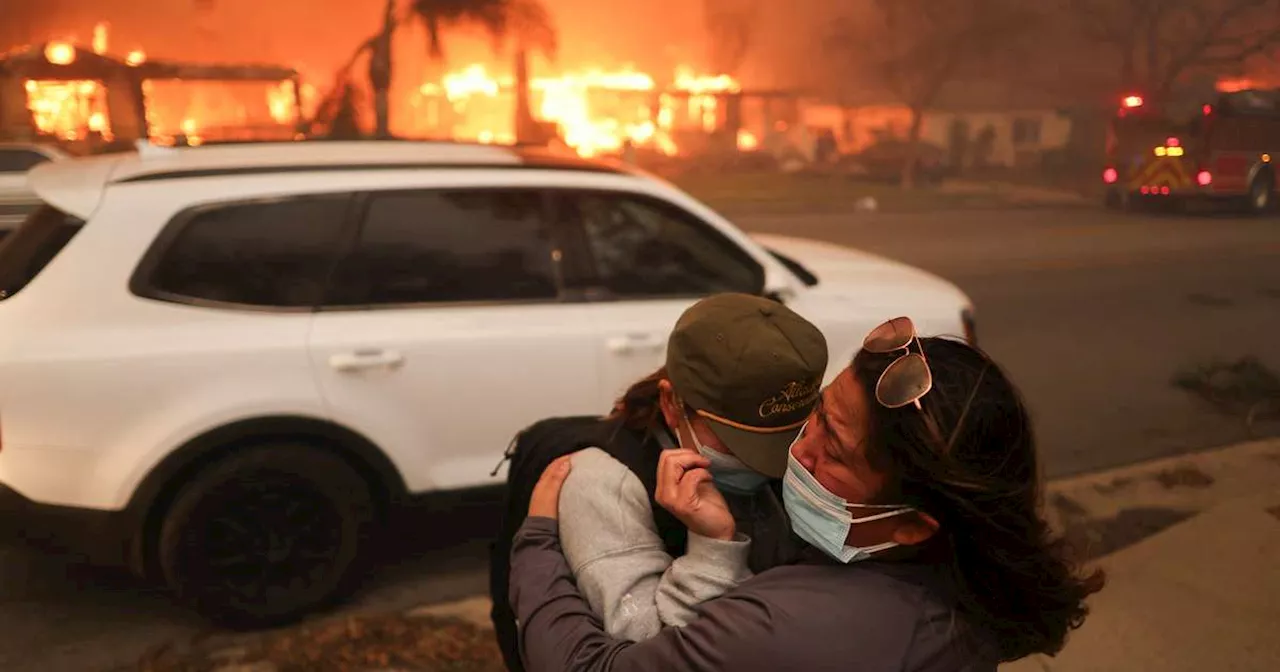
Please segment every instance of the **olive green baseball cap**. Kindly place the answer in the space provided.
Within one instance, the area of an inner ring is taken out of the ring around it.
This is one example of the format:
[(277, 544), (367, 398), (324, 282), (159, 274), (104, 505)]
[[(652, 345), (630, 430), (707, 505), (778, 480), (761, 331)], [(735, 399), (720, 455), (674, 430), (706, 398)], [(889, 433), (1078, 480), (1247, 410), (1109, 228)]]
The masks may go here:
[(682, 315), (670, 337), (667, 354), (667, 373), (677, 396), (707, 422), (728, 449), (747, 466), (772, 478), (781, 478), (786, 470), (789, 449), (818, 400), (829, 357), (826, 339), (817, 327), (778, 301), (745, 294), (718, 294), (699, 301)]

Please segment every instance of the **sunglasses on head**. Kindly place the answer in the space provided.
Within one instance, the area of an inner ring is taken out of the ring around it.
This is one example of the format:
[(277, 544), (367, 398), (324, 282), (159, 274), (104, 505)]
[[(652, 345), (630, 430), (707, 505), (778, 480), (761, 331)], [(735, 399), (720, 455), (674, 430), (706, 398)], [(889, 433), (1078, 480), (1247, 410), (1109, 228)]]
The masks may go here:
[[(863, 349), (871, 354), (886, 355), (898, 352), (903, 353), (883, 370), (875, 387), (876, 401), (886, 408), (895, 409), (913, 405), (921, 414), (931, 434), (939, 446), (950, 448), (950, 441), (946, 441), (935, 419), (922, 407), (921, 400), (933, 389), (933, 376), (913, 322), (909, 317), (899, 317), (888, 321), (871, 331), (864, 340)], [(917, 353), (910, 348), (914, 342)]]
[[(931, 391), (933, 383), (932, 374), (913, 323), (909, 317), (900, 317), (888, 321), (871, 331), (864, 340), (863, 349), (871, 354), (886, 355), (901, 351), (901, 355), (886, 367), (878, 379), (875, 389), (876, 400), (883, 406), (894, 409), (912, 405), (923, 412), (920, 400)], [(911, 346), (914, 341), (918, 352), (911, 352)]]
[[(907, 317), (899, 317), (888, 321), (871, 331), (864, 340), (863, 350), (872, 354), (886, 355), (898, 352), (903, 353), (886, 367), (877, 381), (875, 391), (876, 401), (886, 408), (895, 409), (913, 405), (921, 414), (930, 432), (937, 443), (945, 452), (949, 452), (968, 414), (974, 399), (990, 367), (989, 362), (984, 366), (965, 403), (963, 410), (949, 439), (944, 440), (942, 431), (933, 416), (923, 408), (921, 401), (933, 388), (933, 376), (913, 321)], [(910, 348), (914, 342), (917, 353)]]

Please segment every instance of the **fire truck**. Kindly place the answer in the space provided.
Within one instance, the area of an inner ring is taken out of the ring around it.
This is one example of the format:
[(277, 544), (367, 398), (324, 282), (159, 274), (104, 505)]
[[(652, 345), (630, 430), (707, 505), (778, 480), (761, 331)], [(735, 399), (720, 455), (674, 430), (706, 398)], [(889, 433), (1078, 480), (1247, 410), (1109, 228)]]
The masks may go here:
[(1255, 213), (1270, 212), (1277, 203), (1277, 171), (1272, 160), (1280, 161), (1280, 89), (1250, 89), (1219, 93), (1216, 98), (1183, 112), (1148, 104), (1140, 95), (1127, 96), (1109, 125), (1107, 141), (1107, 162), (1102, 175), (1106, 188), (1106, 204), (1112, 207), (1125, 208), (1165, 201), (1184, 203), (1195, 200), (1239, 203)]

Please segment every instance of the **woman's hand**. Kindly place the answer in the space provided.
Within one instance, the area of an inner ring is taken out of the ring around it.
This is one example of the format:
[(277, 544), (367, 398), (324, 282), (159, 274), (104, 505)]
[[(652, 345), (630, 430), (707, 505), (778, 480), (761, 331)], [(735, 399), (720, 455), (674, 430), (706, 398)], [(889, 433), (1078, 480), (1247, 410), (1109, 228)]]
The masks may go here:
[(553, 519), (558, 519), (558, 502), (562, 487), (571, 469), (571, 455), (565, 455), (552, 462), (542, 474), (532, 493), (528, 513), (528, 517), (543, 517)]
[(672, 514), (692, 532), (708, 538), (730, 541), (736, 536), (736, 524), (723, 496), (711, 481), (710, 462), (695, 452), (686, 450), (674, 449), (664, 451), (660, 457), (655, 494), (655, 501)]

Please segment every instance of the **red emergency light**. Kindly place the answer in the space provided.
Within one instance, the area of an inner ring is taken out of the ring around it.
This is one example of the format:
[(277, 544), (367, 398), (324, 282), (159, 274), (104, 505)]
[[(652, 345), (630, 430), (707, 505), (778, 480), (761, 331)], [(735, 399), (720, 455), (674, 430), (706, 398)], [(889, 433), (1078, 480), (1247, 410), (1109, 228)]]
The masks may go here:
[(1144, 100), (1141, 96), (1133, 95), (1123, 98), (1123, 107), (1131, 109), (1143, 106)]
[(1115, 184), (1118, 180), (1118, 172), (1115, 168), (1109, 167), (1103, 171), (1103, 179), (1105, 184)]
[(1202, 109), (1205, 116), (1211, 115), (1213, 111), (1213, 106), (1210, 104), (1205, 104)]
[(1174, 137), (1169, 137), (1166, 141), (1166, 147), (1179, 147), (1180, 143), (1179, 139)]
[(1206, 170), (1200, 170), (1197, 175), (1197, 182), (1199, 186), (1204, 187), (1210, 186), (1213, 181), (1212, 174)]

